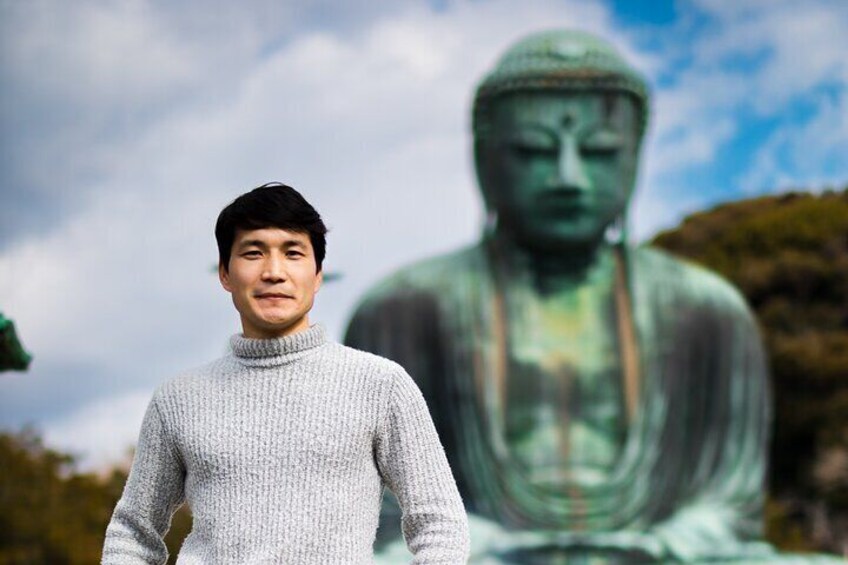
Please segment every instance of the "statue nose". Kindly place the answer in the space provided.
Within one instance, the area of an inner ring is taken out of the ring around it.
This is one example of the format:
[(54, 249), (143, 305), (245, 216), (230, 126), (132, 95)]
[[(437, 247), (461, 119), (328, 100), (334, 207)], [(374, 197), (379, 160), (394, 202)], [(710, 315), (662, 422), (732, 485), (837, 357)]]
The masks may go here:
[(561, 141), (558, 158), (557, 177), (557, 184), (564, 188), (578, 191), (582, 191), (588, 189), (590, 185), (589, 179), (585, 169), (585, 165), (578, 148), (576, 140), (570, 136), (564, 136)]

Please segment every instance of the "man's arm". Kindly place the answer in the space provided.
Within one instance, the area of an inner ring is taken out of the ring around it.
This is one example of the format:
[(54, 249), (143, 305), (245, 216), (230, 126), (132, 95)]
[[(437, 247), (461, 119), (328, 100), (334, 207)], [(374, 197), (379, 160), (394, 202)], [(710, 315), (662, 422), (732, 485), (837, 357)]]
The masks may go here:
[(375, 438), (375, 457), (383, 480), (396, 496), (402, 509), (402, 528), (407, 545), (414, 556), (413, 564), (462, 564), (467, 562), (469, 550), (469, 537), (467, 516), (448, 462), (422, 394), (408, 373), (399, 366), (391, 376), (385, 410)]
[(117, 504), (107, 529), (102, 558), (102, 565), (165, 564), (168, 554), (163, 538), (170, 526), (171, 517), (184, 500), (184, 488), (185, 468), (165, 429), (154, 395), (145, 414), (131, 470), (121, 498)]

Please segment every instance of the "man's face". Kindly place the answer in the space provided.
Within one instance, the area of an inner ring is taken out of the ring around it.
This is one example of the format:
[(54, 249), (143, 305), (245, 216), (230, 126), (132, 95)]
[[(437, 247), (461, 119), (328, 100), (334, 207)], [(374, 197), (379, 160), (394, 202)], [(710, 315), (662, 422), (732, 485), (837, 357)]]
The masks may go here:
[(490, 102), (490, 135), (477, 141), (475, 147), (478, 176), (486, 199), (498, 211), (498, 222), (528, 247), (552, 248), (591, 244), (600, 240), (606, 227), (625, 210), (634, 183), (638, 157), (639, 134), (637, 110), (634, 101), (622, 94), (538, 91), (511, 94)]
[(275, 228), (266, 228), (254, 230), (237, 230), (234, 241), (228, 270), (219, 265), (219, 275), (222, 285), (232, 296), (233, 302), (241, 317), (244, 336), (251, 338), (268, 338), (279, 337), (307, 329), (309, 324), (307, 315), (323, 280), (323, 272), (316, 273), (316, 262), (313, 249), (308, 234)]

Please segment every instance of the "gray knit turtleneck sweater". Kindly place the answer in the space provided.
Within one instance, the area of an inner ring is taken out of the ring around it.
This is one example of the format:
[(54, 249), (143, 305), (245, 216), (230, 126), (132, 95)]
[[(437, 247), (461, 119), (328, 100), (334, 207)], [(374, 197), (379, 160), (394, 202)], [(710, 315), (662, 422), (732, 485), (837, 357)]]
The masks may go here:
[(193, 511), (193, 529), (179, 552), (178, 564), (370, 564), (384, 485), (392, 489), (403, 508), (402, 528), (415, 563), (459, 564), (467, 561), (469, 540), (467, 518), (450, 469), (421, 392), (400, 364), (326, 340), (324, 327), (314, 324), (308, 330), (276, 339), (250, 339), (235, 335), (231, 340), (232, 354), (167, 382), (156, 390), (145, 415), (131, 471), (106, 533), (102, 564), (165, 563), (168, 554), (162, 538), (169, 527), (171, 515), (185, 500)]

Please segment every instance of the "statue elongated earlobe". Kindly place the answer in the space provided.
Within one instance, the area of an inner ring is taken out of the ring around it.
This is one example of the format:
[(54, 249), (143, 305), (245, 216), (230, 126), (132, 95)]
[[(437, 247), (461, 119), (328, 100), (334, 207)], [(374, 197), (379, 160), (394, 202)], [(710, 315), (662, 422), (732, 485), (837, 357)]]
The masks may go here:
[(488, 209), (486, 215), (484, 223), (484, 231), (483, 229), (485, 235), (492, 235), (496, 232), (498, 223), (498, 214), (497, 210), (493, 209)]
[(611, 223), (607, 226), (604, 232), (604, 238), (607, 243), (614, 246), (619, 246), (626, 243), (626, 225), (624, 212), (615, 217)]

